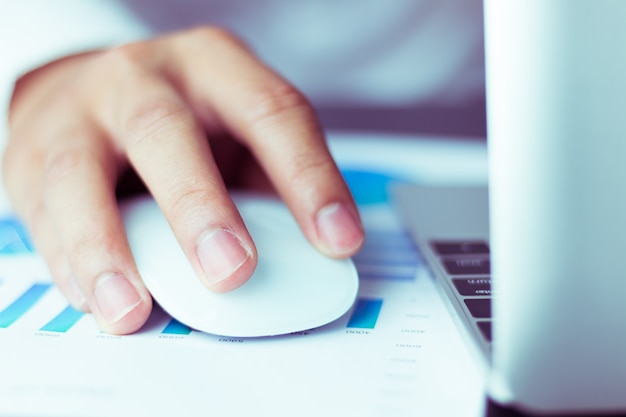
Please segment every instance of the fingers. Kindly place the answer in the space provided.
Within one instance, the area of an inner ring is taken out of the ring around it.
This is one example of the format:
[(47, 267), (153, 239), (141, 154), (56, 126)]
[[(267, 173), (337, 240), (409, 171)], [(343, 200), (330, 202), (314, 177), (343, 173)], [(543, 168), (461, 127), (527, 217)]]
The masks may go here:
[(132, 333), (144, 324), (151, 310), (151, 299), (138, 274), (125, 237), (125, 231), (117, 210), (117, 205), (113, 191), (116, 173), (104, 141), (94, 139), (90, 132), (79, 131), (74, 133), (64, 131), (65, 141), (55, 141), (57, 146), (50, 150), (45, 169), (43, 200), (57, 229), (62, 231), (58, 237), (70, 264), (74, 276), (101, 328), (112, 333)]
[[(101, 95), (106, 98), (98, 103), (100, 119), (110, 135), (124, 152), (155, 198), (169, 222), (182, 248), (200, 278), (208, 288), (217, 291), (228, 291), (242, 285), (252, 274), (256, 265), (257, 256), (254, 244), (234, 204), (230, 198), (212, 155), (205, 135), (202, 128), (185, 102), (165, 80), (147, 71), (143, 67), (130, 64), (124, 72), (128, 83)], [(117, 59), (129, 59), (128, 55)]]
[[(257, 60), (244, 45), (224, 32), (204, 29), (192, 31), (89, 56), (80, 69), (64, 79), (71, 89), (59, 88), (56, 102), (45, 96), (37, 97), (38, 111), (23, 112), (19, 120), (37, 120), (37, 124), (20, 123), (21, 128), (13, 128), (5, 162), (5, 180), (12, 200), (31, 228), (37, 246), (50, 267), (57, 284), (75, 307), (93, 312), (102, 329), (114, 333), (135, 332), (147, 319), (152, 302), (136, 271), (114, 196), (116, 177), (129, 161), (157, 200), (195, 271), (209, 289), (226, 292), (243, 284), (251, 275), (257, 263), (257, 251), (226, 189), (213, 155), (229, 154), (209, 147), (205, 133), (232, 133), (254, 156), (259, 164), (235, 169), (261, 177), (267, 176), (289, 206), (310, 241), (327, 254), (339, 257), (352, 255), (363, 243), (363, 233), (355, 204), (329, 152), (311, 106), (298, 91)], [(264, 176), (256, 175), (258, 165), (264, 170)]]
[(84, 312), (89, 312), (91, 311), (86, 298), (83, 293), (73, 272), (72, 268), (59, 239), (60, 234), (54, 223), (48, 210), (41, 204), (30, 217), (31, 234), (38, 251), (48, 266), (57, 286), (65, 296), (73, 307)]
[[(75, 127), (61, 124), (45, 132), (38, 132), (38, 152), (27, 152), (19, 134), (13, 139), (18, 149), (10, 152), (23, 168), (11, 167), (13, 181), (8, 181), (7, 186), (20, 213), (30, 226), (35, 243), (48, 265), (57, 285), (75, 308), (93, 312), (101, 328), (110, 333), (122, 334), (134, 332), (144, 324), (151, 310), (151, 298), (140, 280), (128, 247), (112, 190), (116, 172), (106, 142), (95, 138), (95, 128), (88, 126)], [(32, 166), (42, 166), (42, 170), (33, 170)]]
[[(198, 114), (215, 113), (218, 119), (251, 150), (293, 213), (307, 237), (321, 250), (331, 256), (342, 257), (354, 254), (362, 244), (364, 236), (357, 209), (346, 185), (327, 148), (322, 132), (310, 104), (298, 91), (256, 59), (245, 46), (225, 32), (203, 29), (166, 40), (170, 57), (164, 65), (167, 73), (180, 87)], [(196, 42), (186, 42), (185, 36), (196, 36)]]

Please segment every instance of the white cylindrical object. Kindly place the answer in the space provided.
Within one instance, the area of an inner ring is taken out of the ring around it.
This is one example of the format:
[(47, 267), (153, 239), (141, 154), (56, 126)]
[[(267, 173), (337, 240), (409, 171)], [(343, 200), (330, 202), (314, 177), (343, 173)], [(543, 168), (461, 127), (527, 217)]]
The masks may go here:
[(492, 261), (494, 284), (494, 344), (491, 394), (497, 402), (514, 404), (532, 411), (607, 411), (626, 410), (626, 0), (485, 0), (489, 167)]

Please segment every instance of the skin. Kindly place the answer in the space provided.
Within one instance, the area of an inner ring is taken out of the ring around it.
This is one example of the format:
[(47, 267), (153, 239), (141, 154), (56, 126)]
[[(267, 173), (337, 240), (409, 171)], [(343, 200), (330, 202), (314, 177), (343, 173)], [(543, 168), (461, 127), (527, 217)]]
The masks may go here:
[(309, 102), (295, 88), (262, 63), (234, 35), (217, 28), (201, 27), (125, 46), (68, 57), (46, 65), (24, 76), (16, 86), (10, 110), (10, 138), (3, 158), (3, 174), (6, 190), (18, 215), (24, 220), (56, 283), (74, 307), (93, 313), (102, 330), (116, 334), (134, 333), (147, 321), (153, 300), (143, 284), (131, 254), (117, 207), (117, 192), (123, 189), (130, 170), (136, 172), (162, 209), (193, 268), (207, 289), (225, 293), (245, 283), (255, 269), (258, 256), (253, 242), (226, 190), (229, 185), (275, 190), (286, 203), (306, 236), (320, 251), (332, 257), (347, 257), (358, 251), (365, 237), (353, 199), (326, 147), (322, 131)]

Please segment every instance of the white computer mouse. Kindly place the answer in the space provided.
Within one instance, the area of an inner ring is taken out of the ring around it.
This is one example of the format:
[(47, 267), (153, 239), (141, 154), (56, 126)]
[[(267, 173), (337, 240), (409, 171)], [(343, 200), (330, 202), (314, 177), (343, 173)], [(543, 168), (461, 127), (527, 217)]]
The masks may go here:
[(154, 298), (172, 317), (194, 329), (214, 334), (235, 337), (255, 337), (277, 335), (315, 328), (333, 321), (347, 312), (355, 301), (358, 289), (358, 277), (355, 266), (350, 259), (336, 260), (322, 255), (306, 240), (286, 207), (277, 199), (248, 194), (233, 194), (233, 198), (256, 244), (259, 258), (257, 267), (252, 277), (242, 286), (228, 293), (214, 293), (205, 288), (196, 275), (179, 245), (160, 209), (152, 198), (146, 197), (124, 202), (120, 207), (132, 251), (145, 284)]

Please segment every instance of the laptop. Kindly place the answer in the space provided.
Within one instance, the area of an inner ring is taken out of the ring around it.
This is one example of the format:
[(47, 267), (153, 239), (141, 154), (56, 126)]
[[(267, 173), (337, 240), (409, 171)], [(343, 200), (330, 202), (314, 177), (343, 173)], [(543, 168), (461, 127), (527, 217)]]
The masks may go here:
[(430, 187), (402, 186), (395, 191), (399, 210), (460, 326), (480, 360), (488, 369), (488, 395), (495, 403), (533, 415), (626, 414), (626, 198), (626, 24), (626, 2), (619, 0), (509, 0), (485, 0), (489, 187)]

